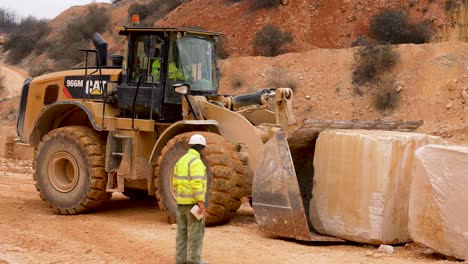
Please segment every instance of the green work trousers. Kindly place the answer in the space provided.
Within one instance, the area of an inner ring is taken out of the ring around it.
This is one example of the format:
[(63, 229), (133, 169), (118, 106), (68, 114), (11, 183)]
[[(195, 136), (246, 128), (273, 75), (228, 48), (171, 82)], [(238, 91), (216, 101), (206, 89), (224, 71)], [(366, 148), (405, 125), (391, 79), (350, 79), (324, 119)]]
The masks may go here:
[(176, 253), (175, 264), (198, 264), (200, 261), (205, 228), (205, 217), (198, 220), (193, 216), (190, 210), (194, 205), (177, 205), (177, 214), (176, 219), (178, 230), (177, 228), (176, 247)]

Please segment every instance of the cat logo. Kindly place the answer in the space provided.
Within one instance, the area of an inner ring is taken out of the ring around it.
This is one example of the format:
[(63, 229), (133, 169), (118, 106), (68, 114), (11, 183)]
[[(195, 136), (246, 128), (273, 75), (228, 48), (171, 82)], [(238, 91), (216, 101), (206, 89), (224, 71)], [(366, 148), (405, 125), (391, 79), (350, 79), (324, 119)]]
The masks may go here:
[(107, 86), (107, 81), (104, 81), (104, 79), (100, 85), (100, 80), (88, 80), (86, 83), (86, 92), (87, 94), (96, 95), (102, 95), (103, 88)]
[(104, 89), (107, 89), (107, 85), (110, 79), (110, 76), (103, 76), (100, 79), (99, 76), (91, 76), (87, 78), (85, 83), (83, 76), (67, 76), (65, 79), (64, 86), (71, 98), (81, 98), (85, 94), (92, 98), (102, 96)]

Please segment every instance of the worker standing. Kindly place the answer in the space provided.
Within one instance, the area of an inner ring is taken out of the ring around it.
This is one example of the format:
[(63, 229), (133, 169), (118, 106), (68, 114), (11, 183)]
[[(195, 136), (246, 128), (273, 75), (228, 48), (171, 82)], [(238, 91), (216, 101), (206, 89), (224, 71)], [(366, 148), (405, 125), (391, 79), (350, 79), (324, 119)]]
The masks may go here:
[(204, 206), (207, 182), (206, 175), (206, 167), (201, 159), (201, 154), (206, 146), (206, 140), (201, 134), (193, 134), (189, 141), (190, 148), (187, 153), (178, 160), (175, 166), (174, 171), (173, 186), (176, 193), (177, 209), (177, 214), (176, 218), (177, 226), (176, 249), (176, 264), (194, 264), (205, 263), (200, 260), (205, 227), (205, 216), (198, 220), (190, 210), (196, 205), (199, 207), (198, 214), (204, 215), (205, 211)]

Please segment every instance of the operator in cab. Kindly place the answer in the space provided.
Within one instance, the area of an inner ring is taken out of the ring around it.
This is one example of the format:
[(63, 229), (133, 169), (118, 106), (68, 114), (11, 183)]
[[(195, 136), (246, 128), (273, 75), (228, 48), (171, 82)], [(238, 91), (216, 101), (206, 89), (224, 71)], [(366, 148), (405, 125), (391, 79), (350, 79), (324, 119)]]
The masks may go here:
[[(174, 61), (170, 59), (169, 65), (168, 76), (169, 80), (176, 81), (185, 81), (185, 78), (183, 74), (177, 67)], [(155, 53), (155, 59), (152, 64), (152, 71), (151, 73), (156, 80), (159, 80), (159, 77), (161, 65), (161, 52), (159, 48), (156, 48)]]

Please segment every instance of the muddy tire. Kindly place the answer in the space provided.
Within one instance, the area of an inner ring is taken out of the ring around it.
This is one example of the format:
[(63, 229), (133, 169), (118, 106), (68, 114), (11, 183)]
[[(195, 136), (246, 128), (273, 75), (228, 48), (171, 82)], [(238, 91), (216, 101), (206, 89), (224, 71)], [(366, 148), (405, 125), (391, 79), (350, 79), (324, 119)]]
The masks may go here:
[[(208, 142), (202, 159), (207, 168), (207, 188), (206, 225), (216, 225), (228, 222), (241, 204), (241, 199), (244, 193), (243, 167), (233, 146), (221, 136), (217, 134), (206, 132), (196, 132), (204, 136)], [(172, 185), (173, 169), (177, 160), (185, 154), (189, 148), (188, 141), (191, 135), (195, 134), (195, 131), (178, 135), (169, 141), (163, 149), (159, 157), (154, 171), (155, 179), (156, 195), (159, 206), (166, 214), (171, 223), (175, 223), (176, 211), (177, 206), (175, 196)]]
[(105, 163), (104, 152), (105, 154), (105, 144), (92, 129), (86, 127), (76, 126), (69, 126), (56, 129), (48, 133), (43, 139), (38, 147), (35, 163), (35, 172), (34, 177), (36, 189), (38, 190), (41, 198), (46, 201), (56, 214), (75, 214), (85, 212), (102, 205), (110, 199), (111, 194), (106, 192), (107, 174), (104, 169)]

